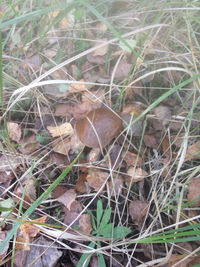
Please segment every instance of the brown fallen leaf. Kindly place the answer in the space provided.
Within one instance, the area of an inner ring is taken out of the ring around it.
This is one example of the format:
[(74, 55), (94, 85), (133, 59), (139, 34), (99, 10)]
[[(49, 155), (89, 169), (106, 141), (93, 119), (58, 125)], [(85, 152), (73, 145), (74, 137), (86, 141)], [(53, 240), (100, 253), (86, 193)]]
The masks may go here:
[[(186, 257), (189, 255), (187, 254), (180, 255), (178, 254), (172, 254), (170, 258), (167, 263), (169, 267), (174, 267), (172, 266), (181, 267), (194, 267), (192, 266), (196, 267), (194, 265), (199, 263), (200, 261), (200, 257), (198, 256), (196, 256), (190, 257), (184, 260), (183, 260)], [(180, 261), (181, 261), (179, 264), (178, 262)], [(183, 261), (182, 260), (181, 262), (182, 259)]]
[(109, 174), (105, 172), (101, 171), (98, 171), (94, 169), (90, 170), (89, 169), (89, 173), (86, 177), (86, 179), (89, 185), (93, 188), (94, 188), (95, 191), (98, 191), (105, 183), (108, 178)]
[(72, 83), (71, 85), (71, 89), (69, 89), (69, 93), (78, 93), (89, 90), (87, 89), (87, 85), (83, 82), (85, 82), (84, 79), (82, 79), (77, 82), (79, 83)]
[(99, 65), (106, 63), (105, 62), (105, 58), (102, 56), (95, 56), (91, 54), (88, 54), (87, 56), (87, 60), (91, 63), (93, 63)]
[(135, 183), (141, 181), (143, 181), (145, 177), (146, 178), (148, 175), (148, 173), (144, 170), (140, 168), (130, 167), (127, 172), (127, 174), (131, 177), (127, 177), (126, 175), (125, 180), (125, 181), (129, 183)]
[(47, 126), (48, 131), (49, 131), (52, 136), (52, 137), (56, 137), (63, 136), (72, 135), (74, 132), (73, 128), (71, 124), (72, 123), (66, 122), (58, 126)]
[(93, 230), (91, 222), (91, 218), (89, 214), (83, 214), (80, 216), (79, 223), (79, 227), (80, 225), (79, 232), (80, 232), (85, 235), (90, 235), (90, 234), (92, 231)]
[(65, 205), (69, 211), (70, 209), (71, 211), (71, 207), (72, 203), (75, 201), (77, 195), (74, 189), (69, 189), (67, 190), (66, 191), (66, 192), (57, 198), (57, 202), (58, 201)]
[(125, 161), (128, 166), (136, 166), (141, 167), (143, 163), (143, 159), (138, 155), (134, 153), (129, 151), (125, 151), (122, 156), (123, 160)]
[(52, 152), (50, 155), (50, 159), (51, 163), (55, 164), (61, 168), (68, 166), (70, 163), (70, 162), (67, 156), (57, 153)]
[(193, 202), (192, 205), (194, 207), (199, 207), (200, 205), (200, 178), (193, 178), (190, 184), (189, 185), (188, 189), (188, 193), (187, 197), (189, 202)]
[(20, 152), (26, 155), (28, 155), (36, 151), (40, 148), (40, 144), (39, 143), (36, 139), (36, 135), (34, 134), (30, 134), (32, 135), (27, 136), (20, 140), (19, 144), (19, 148)]
[(108, 186), (110, 193), (111, 196), (119, 196), (121, 193), (123, 185), (123, 181), (122, 177), (114, 177), (113, 180), (108, 182)]
[(159, 105), (159, 106), (155, 108), (153, 112), (154, 112), (154, 113), (158, 119), (162, 124), (164, 126), (166, 126), (170, 122), (172, 115), (171, 111), (169, 107), (163, 105)]
[(62, 138), (58, 138), (53, 142), (52, 147), (53, 151), (60, 154), (64, 155), (68, 155), (71, 148), (70, 142), (70, 138), (60, 139)]
[(18, 249), (16, 250), (14, 260), (14, 266), (17, 267), (23, 267), (27, 266), (38, 267), (44, 267), (46, 266), (51, 267), (55, 267), (63, 253), (63, 252), (56, 247), (60, 247), (55, 242), (55, 246), (52, 247), (52, 241), (47, 239), (43, 236), (39, 236), (39, 237), (33, 240), (30, 245), (29, 251), (25, 251)]
[(29, 222), (25, 223), (24, 223), (20, 226), (20, 230), (24, 233), (28, 234), (29, 237), (32, 238), (30, 237), (35, 237), (40, 233), (41, 229), (37, 227), (36, 223), (43, 224), (44, 224), (47, 218), (47, 216), (43, 216), (43, 217), (38, 218), (34, 220), (31, 220), (29, 224)]
[(20, 141), (22, 135), (22, 131), (20, 125), (14, 122), (8, 122), (7, 124), (8, 134), (11, 140), (16, 141), (14, 142), (19, 142), (19, 139)]
[(131, 69), (131, 66), (133, 66), (125, 61), (127, 60), (122, 59), (124, 60), (121, 60), (117, 67), (116, 71), (114, 73), (114, 79), (118, 81), (124, 80), (128, 75)]
[(14, 194), (17, 196), (13, 198), (17, 204), (22, 198), (23, 196), (24, 202), (23, 204), (25, 208), (29, 207), (29, 203), (30, 204), (36, 200), (36, 190), (35, 185), (36, 181), (34, 177), (32, 177), (26, 176), (22, 183), (14, 190)]
[[(95, 56), (103, 56), (107, 53), (108, 49), (108, 44), (107, 44), (102, 47), (97, 49), (92, 53), (94, 57)], [(97, 41), (96, 39), (95, 46), (96, 46), (100, 44), (101, 41), (102, 43), (107, 41), (107, 39), (98, 39)]]
[(0, 171), (3, 172), (7, 172), (15, 170), (21, 165), (23, 164), (24, 160), (13, 153), (9, 155), (8, 156), (5, 152), (1, 157), (0, 155)]
[(195, 159), (199, 159), (200, 157), (200, 141), (198, 141), (193, 144), (188, 146), (186, 153), (185, 160), (186, 161), (187, 161)]
[(77, 181), (76, 182), (75, 189), (76, 191), (81, 193), (85, 193), (87, 192), (86, 179), (87, 173), (82, 173), (79, 177)]
[(147, 214), (149, 205), (149, 202), (147, 201), (137, 200), (133, 200), (135, 201), (131, 201), (131, 203), (129, 205), (129, 213), (132, 219), (137, 225), (142, 226), (143, 222), (144, 222), (144, 218)]
[(71, 204), (71, 210), (69, 210), (66, 206), (64, 209), (65, 214), (64, 218), (64, 222), (67, 226), (71, 225), (72, 226), (79, 226), (79, 224), (80, 216), (77, 220), (77, 218), (80, 214), (82, 210), (82, 206), (81, 203), (76, 200)]
[(74, 108), (71, 104), (58, 104), (57, 106), (56, 104), (56, 108), (54, 114), (56, 116), (61, 116), (63, 117), (72, 116), (72, 115)]
[(158, 141), (155, 134), (145, 134), (144, 137), (144, 142), (147, 147), (153, 148), (157, 148), (158, 146)]

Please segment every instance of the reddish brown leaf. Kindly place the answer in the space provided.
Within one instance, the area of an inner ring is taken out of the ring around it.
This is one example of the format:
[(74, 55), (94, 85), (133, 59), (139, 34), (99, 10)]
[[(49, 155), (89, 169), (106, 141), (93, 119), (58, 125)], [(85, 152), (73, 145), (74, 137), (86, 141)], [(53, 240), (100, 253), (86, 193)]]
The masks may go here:
[(148, 173), (144, 170), (140, 168), (130, 167), (127, 172), (127, 174), (131, 177), (125, 177), (125, 181), (129, 183), (135, 183), (141, 181), (143, 181), (145, 177), (146, 178), (148, 175)]
[(86, 179), (87, 173), (82, 173), (79, 177), (77, 181), (75, 186), (75, 190), (81, 193), (85, 193), (87, 192)]
[(79, 230), (82, 234), (87, 235), (89, 235), (92, 231), (93, 229), (91, 223), (91, 219), (89, 214), (82, 214), (80, 217), (79, 222), (79, 226), (80, 226)]
[(36, 135), (34, 134), (32, 134), (28, 136), (23, 138), (24, 139), (20, 141), (19, 145), (19, 149), (21, 153), (28, 155), (34, 152), (40, 148), (40, 144), (39, 143), (36, 139)]
[(86, 179), (89, 185), (97, 191), (101, 188), (107, 179), (109, 175), (108, 173), (102, 171), (98, 171), (94, 169), (95, 170), (90, 170), (88, 175), (87, 175)]
[(63, 204), (70, 210), (71, 210), (71, 204), (75, 201), (77, 194), (76, 194), (74, 189), (68, 189), (70, 190), (65, 190), (67, 191), (56, 199)]
[(199, 159), (200, 157), (200, 141), (198, 141), (193, 144), (189, 146), (188, 147), (186, 153), (185, 161), (187, 161), (195, 159)]
[(131, 203), (129, 205), (129, 213), (132, 219), (137, 225), (141, 226), (143, 224), (144, 218), (147, 215), (149, 204), (147, 201), (137, 200), (133, 200), (135, 201), (131, 201)]
[(122, 157), (123, 157), (123, 159), (129, 167), (130, 166), (136, 166), (141, 167), (143, 163), (143, 159), (138, 155), (132, 152), (128, 151), (124, 153)]
[(148, 134), (144, 135), (144, 142), (147, 147), (153, 148), (157, 148), (158, 146), (157, 138), (156, 138), (155, 134)]
[(40, 231), (40, 227), (39, 229), (36, 224), (39, 223), (40, 223), (44, 224), (47, 218), (47, 216), (42, 216), (44, 217), (41, 217), (37, 219), (31, 221), (31, 223), (24, 223), (20, 226), (20, 230), (25, 233), (28, 234), (29, 237), (34, 237), (38, 235), (41, 230)]
[(51, 163), (53, 163), (57, 165), (57, 166), (64, 167), (68, 166), (70, 163), (70, 162), (67, 156), (57, 153), (53, 153), (53, 151), (50, 155), (50, 159)]

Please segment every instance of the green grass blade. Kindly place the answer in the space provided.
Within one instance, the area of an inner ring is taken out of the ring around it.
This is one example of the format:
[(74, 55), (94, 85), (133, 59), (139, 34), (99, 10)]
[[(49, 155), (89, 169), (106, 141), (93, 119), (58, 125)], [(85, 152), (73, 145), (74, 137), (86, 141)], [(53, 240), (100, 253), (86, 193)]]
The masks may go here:
[(100, 221), (102, 217), (103, 213), (103, 208), (102, 201), (100, 200), (98, 200), (97, 205), (97, 229), (100, 225)]

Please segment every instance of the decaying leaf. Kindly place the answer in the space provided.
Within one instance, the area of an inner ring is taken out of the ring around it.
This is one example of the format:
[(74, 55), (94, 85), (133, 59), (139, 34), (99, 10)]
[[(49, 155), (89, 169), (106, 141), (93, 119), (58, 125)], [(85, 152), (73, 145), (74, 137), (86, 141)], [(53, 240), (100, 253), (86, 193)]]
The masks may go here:
[(83, 214), (80, 216), (79, 223), (79, 227), (80, 225), (79, 232), (80, 232), (85, 235), (89, 235), (92, 231), (93, 229), (91, 223), (91, 219), (89, 214)]
[(92, 148), (90, 152), (89, 151), (87, 158), (89, 163), (90, 161), (91, 163), (94, 162), (98, 161), (101, 155), (101, 149), (99, 148)]
[(188, 197), (187, 195), (188, 201), (193, 203), (192, 206), (197, 207), (199, 207), (200, 205), (200, 178), (193, 178), (190, 184), (189, 183), (188, 192)]
[(39, 236), (38, 238), (33, 240), (30, 246), (29, 251), (25, 251), (18, 249), (15, 254), (14, 261), (14, 266), (19, 267), (29, 266), (36, 267), (44, 267), (46, 266), (51, 267), (55, 267), (63, 252), (57, 248), (59, 246), (55, 243), (53, 247), (52, 246), (52, 240), (48, 240), (43, 236)]
[(125, 61), (127, 60), (122, 59), (124, 60), (121, 60), (117, 67), (116, 71), (114, 73), (114, 79), (120, 81), (126, 78), (127, 78), (128, 75), (131, 69), (131, 66), (133, 66)]
[[(172, 254), (167, 263), (169, 267), (174, 267), (172, 266), (181, 267), (197, 267), (196, 263), (197, 264), (199, 264), (200, 260), (200, 257), (198, 256), (193, 256), (192, 258), (192, 256), (188, 258), (188, 254), (178, 255), (180, 254)], [(182, 261), (179, 263), (177, 262)], [(184, 259), (185, 258), (187, 259)]]
[(143, 159), (138, 155), (134, 153), (129, 151), (124, 151), (122, 157), (124, 161), (125, 161), (128, 166), (136, 166), (141, 167), (143, 163)]
[(72, 203), (75, 201), (77, 195), (74, 189), (69, 189), (67, 190), (66, 191), (66, 192), (57, 198), (57, 201), (62, 202), (60, 203), (64, 204), (70, 211)]
[[(29, 203), (30, 204), (36, 200), (36, 193), (35, 182), (35, 178), (33, 177), (27, 176), (23, 181), (14, 191), (14, 192), (16, 196), (14, 198), (17, 204), (20, 200), (24, 200), (25, 202), (23, 203), (24, 207), (29, 207)], [(25, 198), (22, 198), (23, 197)]]
[(86, 179), (87, 173), (82, 173), (79, 177), (77, 181), (76, 180), (75, 190), (81, 193), (85, 193), (87, 192)]
[(20, 152), (26, 155), (28, 155), (36, 151), (40, 148), (40, 145), (36, 138), (36, 135), (34, 134), (30, 134), (32, 135), (27, 136), (20, 140), (19, 147)]
[(60, 154), (67, 155), (68, 155), (71, 147), (70, 142), (70, 138), (66, 138), (64, 139), (59, 138), (57, 139), (56, 139), (52, 145), (53, 151)]
[(72, 135), (74, 132), (73, 128), (71, 124), (72, 123), (67, 122), (65, 123), (64, 123), (58, 126), (47, 126), (48, 131), (49, 131), (52, 136), (52, 137), (56, 137), (63, 136)]
[(9, 171), (0, 171), (0, 183), (4, 183), (8, 181), (13, 179), (15, 176), (13, 172)]
[(137, 225), (141, 226), (143, 224), (144, 218), (147, 215), (149, 204), (147, 201), (137, 200), (133, 200), (135, 201), (131, 201), (131, 203), (129, 205), (129, 213), (132, 219)]
[(67, 156), (57, 153), (52, 152), (50, 155), (50, 159), (51, 163), (55, 164), (61, 168), (64, 168), (70, 164), (70, 162)]
[(14, 122), (8, 122), (7, 124), (8, 134), (11, 140), (16, 141), (14, 142), (19, 142), (19, 139), (20, 141), (22, 135), (22, 131), (20, 125)]
[(87, 60), (91, 63), (93, 63), (99, 65), (106, 63), (105, 62), (105, 60), (103, 56), (95, 56), (91, 54), (88, 54), (87, 56)]
[[(103, 56), (107, 53), (108, 49), (108, 44), (107, 44), (102, 47), (97, 49), (93, 52), (93, 56)], [(98, 39), (97, 41), (96, 39), (95, 46), (100, 44), (100, 42), (105, 42), (108, 40), (106, 39)]]
[(41, 230), (42, 229), (38, 228), (36, 224), (38, 223), (40, 224), (44, 224), (47, 218), (47, 216), (44, 216), (39, 218), (26, 223), (24, 223), (20, 226), (20, 230), (24, 233), (29, 234), (27, 235), (31, 238), (32, 237), (36, 237), (39, 233)]
[(158, 141), (155, 134), (145, 134), (144, 137), (144, 142), (147, 147), (153, 148), (157, 148), (158, 146)]
[(198, 141), (193, 144), (188, 146), (186, 153), (185, 161), (187, 161), (195, 159), (199, 159), (200, 157), (200, 141)]
[(88, 176), (87, 174), (86, 179), (89, 185), (97, 191), (103, 186), (108, 178), (109, 174), (105, 172), (101, 171), (98, 171), (94, 169), (92, 170), (90, 170)]
[(145, 177), (146, 178), (148, 175), (148, 173), (144, 170), (140, 168), (130, 167), (127, 172), (127, 174), (131, 177), (125, 177), (125, 181), (129, 183), (135, 183), (141, 181), (143, 181)]
[(111, 197), (112, 196), (119, 196), (121, 193), (123, 185), (123, 181), (122, 177), (117, 177), (115, 178), (114, 176), (113, 180), (108, 182), (108, 185)]
[(170, 108), (166, 106), (162, 105), (160, 105), (154, 109), (154, 113), (158, 119), (162, 124), (164, 126), (168, 124), (169, 124), (169, 122), (171, 119), (172, 114)]
[(21, 158), (13, 153), (14, 154), (7, 155), (5, 152), (0, 158), (0, 171), (3, 172), (8, 172), (14, 170), (16, 170), (22, 163), (23, 165), (23, 158)]
[(64, 209), (65, 214), (64, 218), (64, 222), (67, 226), (71, 225), (72, 226), (78, 226), (79, 224), (79, 222), (80, 216), (77, 220), (77, 218), (80, 214), (82, 210), (82, 206), (81, 203), (76, 200), (73, 202), (72, 202), (71, 206), (71, 210), (69, 210), (66, 206)]

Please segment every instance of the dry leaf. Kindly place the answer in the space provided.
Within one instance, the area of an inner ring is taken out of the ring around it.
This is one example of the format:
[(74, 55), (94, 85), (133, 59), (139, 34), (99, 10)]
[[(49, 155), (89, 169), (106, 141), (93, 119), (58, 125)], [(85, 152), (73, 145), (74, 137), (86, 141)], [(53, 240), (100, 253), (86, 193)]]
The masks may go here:
[(19, 144), (19, 148), (20, 152), (26, 155), (28, 155), (36, 151), (40, 148), (40, 144), (39, 143), (36, 139), (36, 135), (34, 134), (32, 134), (28, 136), (23, 138), (20, 142)]
[(164, 126), (168, 124), (169, 124), (170, 119), (171, 121), (172, 114), (170, 108), (166, 106), (162, 105), (159, 106), (154, 109), (154, 113), (158, 119), (162, 124)]
[(135, 183), (141, 181), (148, 176), (148, 173), (144, 170), (140, 168), (130, 167), (127, 172), (127, 174), (131, 177), (125, 177), (125, 181), (129, 183)]
[(60, 116), (64, 117), (68, 116), (72, 116), (74, 110), (74, 106), (73, 106), (69, 104), (59, 104), (57, 105), (56, 106), (56, 107), (54, 115), (56, 116)]
[(66, 192), (57, 198), (57, 202), (58, 201), (65, 205), (69, 211), (70, 209), (71, 211), (71, 206), (72, 204), (75, 200), (77, 195), (74, 189), (68, 189), (70, 190), (66, 190)]
[(99, 148), (92, 148), (88, 154), (87, 157), (88, 162), (93, 163), (91, 162), (95, 162), (99, 160), (101, 155), (101, 149)]
[(26, 208), (30, 206), (26, 203), (29, 203), (30, 204), (36, 200), (36, 193), (35, 182), (36, 184), (35, 178), (27, 176), (26, 176), (21, 185), (18, 186), (14, 191), (14, 192), (17, 197), (13, 197), (17, 204), (23, 196), (24, 200), (23, 206)]
[(88, 176), (87, 174), (86, 179), (89, 185), (97, 191), (101, 188), (103, 184), (105, 184), (106, 181), (109, 175), (108, 173), (102, 171), (98, 171), (94, 169), (95, 170), (90, 170)]
[(65, 155), (68, 155), (71, 147), (70, 142), (70, 138), (65, 138), (64, 140), (60, 138), (58, 138), (58, 140), (57, 138), (53, 144), (52, 143), (52, 148), (54, 152)]
[(155, 135), (156, 134), (148, 134), (144, 135), (144, 142), (147, 147), (153, 148), (157, 148), (158, 146), (158, 141)]
[[(97, 49), (93, 52), (93, 56), (103, 56), (107, 53), (108, 49), (108, 44), (107, 44), (102, 47)], [(107, 39), (98, 39), (97, 41), (96, 39), (95, 46), (96, 46), (100, 44), (101, 41), (102, 43), (107, 41)]]
[[(78, 81), (78, 83), (75, 83), (71, 84), (71, 90), (70, 88), (69, 93), (79, 93), (85, 91), (87, 91), (87, 87), (85, 83), (84, 83), (84, 79), (80, 79), (82, 80)], [(83, 83), (79, 83), (82, 82), (83, 82)]]
[(193, 202), (192, 206), (195, 207), (199, 207), (200, 205), (200, 178), (193, 178), (190, 184), (189, 185), (188, 191), (188, 195), (187, 197), (189, 202)]
[(74, 132), (73, 128), (71, 124), (72, 123), (67, 122), (65, 123), (64, 123), (58, 126), (47, 126), (48, 131), (49, 131), (52, 136), (53, 137), (57, 137), (61, 136), (72, 135)]
[(76, 219), (80, 214), (82, 210), (82, 206), (79, 202), (75, 200), (71, 205), (71, 210), (69, 210), (69, 209), (65, 207), (64, 210), (65, 213), (64, 222), (66, 225), (70, 225), (72, 226), (79, 225), (79, 222), (80, 216), (79, 219)]
[(96, 30), (94, 30), (97, 36), (106, 32), (107, 28), (107, 25), (102, 22), (100, 22), (96, 24), (95, 29)]
[(20, 230), (25, 233), (28, 234), (29, 237), (34, 237), (38, 235), (41, 230), (41, 229), (37, 227), (35, 223), (40, 223), (44, 224), (47, 218), (47, 216), (44, 216), (37, 219), (29, 221), (32, 223), (24, 223), (20, 226)]
[(135, 201), (131, 201), (131, 203), (129, 205), (129, 213), (132, 219), (137, 225), (142, 226), (144, 219), (148, 211), (149, 203), (147, 201), (137, 200), (133, 200)]
[(80, 216), (79, 223), (79, 227), (80, 225), (79, 232), (80, 232), (85, 235), (90, 235), (90, 233), (91, 233), (93, 229), (91, 223), (91, 219), (89, 214), (83, 214)]
[(79, 177), (77, 181), (76, 180), (75, 190), (81, 193), (85, 193), (87, 192), (86, 179), (87, 173), (82, 173)]
[(143, 163), (143, 159), (138, 155), (132, 152), (128, 151), (126, 152), (124, 152), (122, 156), (123, 160), (125, 161), (128, 166), (136, 166), (141, 167)]
[(95, 56), (91, 54), (88, 54), (87, 56), (87, 60), (91, 63), (93, 63), (99, 65), (106, 63), (105, 62), (105, 60), (103, 56)]
[(127, 78), (128, 75), (131, 69), (132, 65), (128, 63), (123, 59), (124, 60), (121, 60), (117, 67), (116, 71), (114, 73), (114, 79), (118, 81), (125, 80), (123, 79)]
[(113, 180), (108, 182), (108, 185), (111, 197), (112, 196), (119, 196), (121, 193), (123, 185), (123, 181), (122, 177), (115, 178), (114, 176)]
[[(167, 263), (169, 267), (174, 267), (172, 266), (181, 267), (194, 267), (192, 266), (196, 267), (194, 265), (199, 263), (200, 261), (200, 257), (198, 256), (190, 257), (182, 261), (180, 260), (182, 260), (183, 259), (189, 255), (187, 254), (184, 255), (172, 254), (170, 258)], [(181, 262), (178, 264), (179, 260), (180, 262), (181, 261)]]
[(69, 158), (64, 155), (57, 153), (52, 152), (50, 155), (50, 159), (51, 163), (55, 164), (60, 167), (63, 168), (61, 167), (65, 167), (69, 165), (70, 163)]
[(22, 135), (22, 131), (20, 125), (14, 122), (8, 122), (7, 124), (8, 134), (11, 140), (16, 141), (14, 142), (19, 142), (19, 139), (20, 141)]
[(0, 158), (0, 171), (2, 172), (6, 171), (4, 172), (15, 170), (22, 164), (23, 164), (23, 159), (14, 154), (7, 155), (5, 152)]
[(188, 146), (186, 153), (185, 161), (187, 161), (195, 159), (199, 159), (200, 157), (200, 141), (198, 141), (193, 144)]

